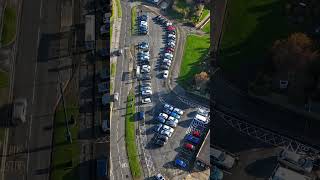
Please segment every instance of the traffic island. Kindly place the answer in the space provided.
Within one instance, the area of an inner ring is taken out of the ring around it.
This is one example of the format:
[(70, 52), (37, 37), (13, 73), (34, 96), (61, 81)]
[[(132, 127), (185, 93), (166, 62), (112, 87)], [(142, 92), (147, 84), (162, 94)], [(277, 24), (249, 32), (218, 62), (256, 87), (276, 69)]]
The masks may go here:
[(131, 10), (131, 34), (133, 35), (135, 34), (137, 30), (136, 26), (138, 25), (136, 25), (137, 17), (137, 11), (136, 6), (133, 6)]
[(3, 20), (3, 24), (1, 38), (1, 42), (2, 46), (6, 46), (14, 41), (16, 36), (16, 32), (17, 16), (16, 9), (12, 7), (8, 6), (5, 8)]
[(127, 98), (126, 112), (125, 121), (125, 138), (127, 153), (130, 168), (133, 179), (140, 179), (141, 177), (141, 165), (139, 160), (139, 156), (137, 150), (135, 132), (135, 121), (134, 123), (135, 117), (135, 96), (133, 91), (131, 90)]

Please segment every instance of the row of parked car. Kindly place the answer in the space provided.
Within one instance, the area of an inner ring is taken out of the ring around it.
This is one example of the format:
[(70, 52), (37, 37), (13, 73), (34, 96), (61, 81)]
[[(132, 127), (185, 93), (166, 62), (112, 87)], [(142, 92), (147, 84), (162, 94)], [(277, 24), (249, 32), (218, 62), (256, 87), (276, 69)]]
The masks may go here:
[(166, 31), (165, 43), (166, 43), (165, 49), (162, 55), (161, 60), (162, 61), (161, 64), (160, 68), (163, 70), (163, 78), (168, 78), (169, 70), (173, 60), (173, 53), (175, 50), (176, 38), (176, 34), (175, 27), (171, 24), (173, 23), (169, 21), (165, 18), (161, 16), (157, 16), (153, 18), (153, 20), (161, 25)]
[(144, 14), (142, 15), (137, 17), (138, 19), (137, 18), (138, 24), (138, 30), (140, 34), (144, 35), (148, 34), (148, 15)]
[(175, 126), (176, 127), (184, 112), (180, 109), (172, 106), (173, 105), (167, 104), (165, 104), (162, 111), (155, 120), (160, 123), (158, 123), (155, 127), (154, 130), (156, 134), (155, 135), (155, 144), (162, 146), (167, 143), (168, 140), (172, 135), (174, 131)]

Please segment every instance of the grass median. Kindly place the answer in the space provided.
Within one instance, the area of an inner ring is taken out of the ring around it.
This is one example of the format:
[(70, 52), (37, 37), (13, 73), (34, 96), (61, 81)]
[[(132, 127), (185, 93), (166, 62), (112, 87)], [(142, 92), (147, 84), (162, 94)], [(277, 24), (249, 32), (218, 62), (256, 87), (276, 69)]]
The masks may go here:
[(136, 6), (133, 6), (131, 10), (131, 34), (135, 34), (136, 30), (136, 25), (137, 15), (137, 11)]
[(185, 46), (184, 53), (181, 66), (180, 69), (179, 80), (179, 84), (186, 88), (191, 86), (193, 81), (192, 81), (195, 74), (200, 73), (202, 69), (201, 63), (204, 59), (204, 58), (208, 53), (208, 52), (210, 45), (210, 36), (211, 35), (207, 34), (202, 36), (196, 35), (188, 35), (187, 38)]
[(136, 142), (135, 137), (135, 125), (134, 121), (135, 111), (135, 96), (133, 91), (131, 90), (127, 98), (126, 114), (125, 119), (125, 137), (127, 153), (131, 172), (134, 179), (139, 179), (141, 176), (141, 167), (137, 150)]
[(115, 63), (111, 63), (111, 77), (115, 77), (116, 71), (116, 64)]
[(123, 17), (122, 16), (122, 11), (121, 4), (120, 0), (115, 0), (116, 2), (118, 17), (119, 18)]
[[(72, 137), (72, 145), (66, 140), (66, 136), (65, 119), (62, 103), (60, 103), (55, 113), (53, 128), (54, 132), (53, 141), (52, 160), (51, 169), (51, 180), (60, 180), (64, 179), (73, 180), (79, 180), (78, 170), (79, 172), (80, 152), (80, 146), (78, 142), (79, 124), (80, 123), (74, 122), (73, 125), (70, 121), (69, 126)], [(69, 121), (72, 114), (76, 121), (79, 111), (78, 101), (77, 96), (78, 98), (77, 88), (75, 80), (70, 82), (69, 86), (72, 86), (72, 88), (68, 87), (65, 93), (66, 110), (67, 114), (67, 118)]]
[(16, 22), (17, 20), (16, 9), (12, 7), (8, 6), (5, 8), (3, 20), (2, 34), (1, 41), (2, 45), (6, 45), (14, 40), (16, 33)]

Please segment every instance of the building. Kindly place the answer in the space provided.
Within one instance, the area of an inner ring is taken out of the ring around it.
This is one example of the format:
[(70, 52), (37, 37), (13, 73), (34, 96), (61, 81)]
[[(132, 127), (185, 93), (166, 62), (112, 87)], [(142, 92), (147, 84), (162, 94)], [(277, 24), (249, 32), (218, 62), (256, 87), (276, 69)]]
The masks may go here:
[(91, 50), (95, 48), (95, 16), (93, 15), (86, 15), (85, 18), (85, 45), (87, 50)]
[(210, 160), (210, 129), (209, 129), (198, 152), (196, 156), (196, 162), (195, 160), (196, 165), (200, 166), (201, 167), (206, 168), (211, 167)]

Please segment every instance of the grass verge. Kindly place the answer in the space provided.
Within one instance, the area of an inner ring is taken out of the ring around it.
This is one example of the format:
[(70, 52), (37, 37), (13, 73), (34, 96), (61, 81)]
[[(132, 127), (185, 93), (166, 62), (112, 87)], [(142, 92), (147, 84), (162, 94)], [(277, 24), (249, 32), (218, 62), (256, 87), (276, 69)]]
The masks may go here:
[(198, 22), (201, 22), (210, 12), (210, 10), (208, 9), (203, 9), (202, 14), (200, 17)]
[(131, 10), (131, 34), (135, 34), (136, 30), (136, 25), (137, 13), (136, 6), (133, 6)]
[(128, 156), (129, 164), (132, 175), (134, 179), (139, 179), (141, 176), (141, 168), (139, 160), (139, 158), (136, 145), (135, 136), (135, 126), (134, 122), (135, 110), (135, 96), (133, 91), (131, 90), (127, 98), (126, 114), (125, 119), (125, 135), (126, 147)]
[(203, 30), (204, 32), (209, 34), (210, 32), (210, 21), (202, 28), (202, 32)]
[(117, 11), (118, 17), (119, 18), (123, 17), (122, 16), (122, 11), (121, 4), (120, 0), (116, 0)]
[(207, 34), (202, 36), (194, 35), (188, 35), (187, 38), (185, 46), (183, 58), (182, 63), (180, 69), (179, 80), (178, 82), (184, 87), (190, 87), (191, 84), (192, 86), (192, 80), (195, 74), (200, 73), (202, 69), (201, 63), (206, 55), (207, 55), (210, 45), (210, 36), (211, 35)]
[[(80, 153), (80, 147), (78, 141), (79, 124), (76, 122), (73, 124), (69, 123), (69, 128), (71, 132), (72, 136), (72, 145), (67, 142), (65, 134), (66, 132), (65, 128), (64, 113), (61, 102), (55, 112), (54, 127), (53, 147), (52, 156), (52, 161), (51, 180), (60, 180), (64, 179), (73, 180), (78, 180), (79, 178), (78, 173), (79, 169)], [(79, 108), (77, 103), (77, 99), (78, 95), (70, 90), (71, 91), (66, 91), (65, 96), (67, 117), (69, 121), (72, 114), (76, 120), (79, 112)]]
[(14, 40), (16, 32), (16, 25), (17, 17), (15, 8), (7, 6), (5, 9), (3, 20), (3, 25), (1, 41), (2, 45), (6, 45)]
[(111, 77), (115, 77), (116, 69), (116, 64), (115, 63), (111, 63)]

